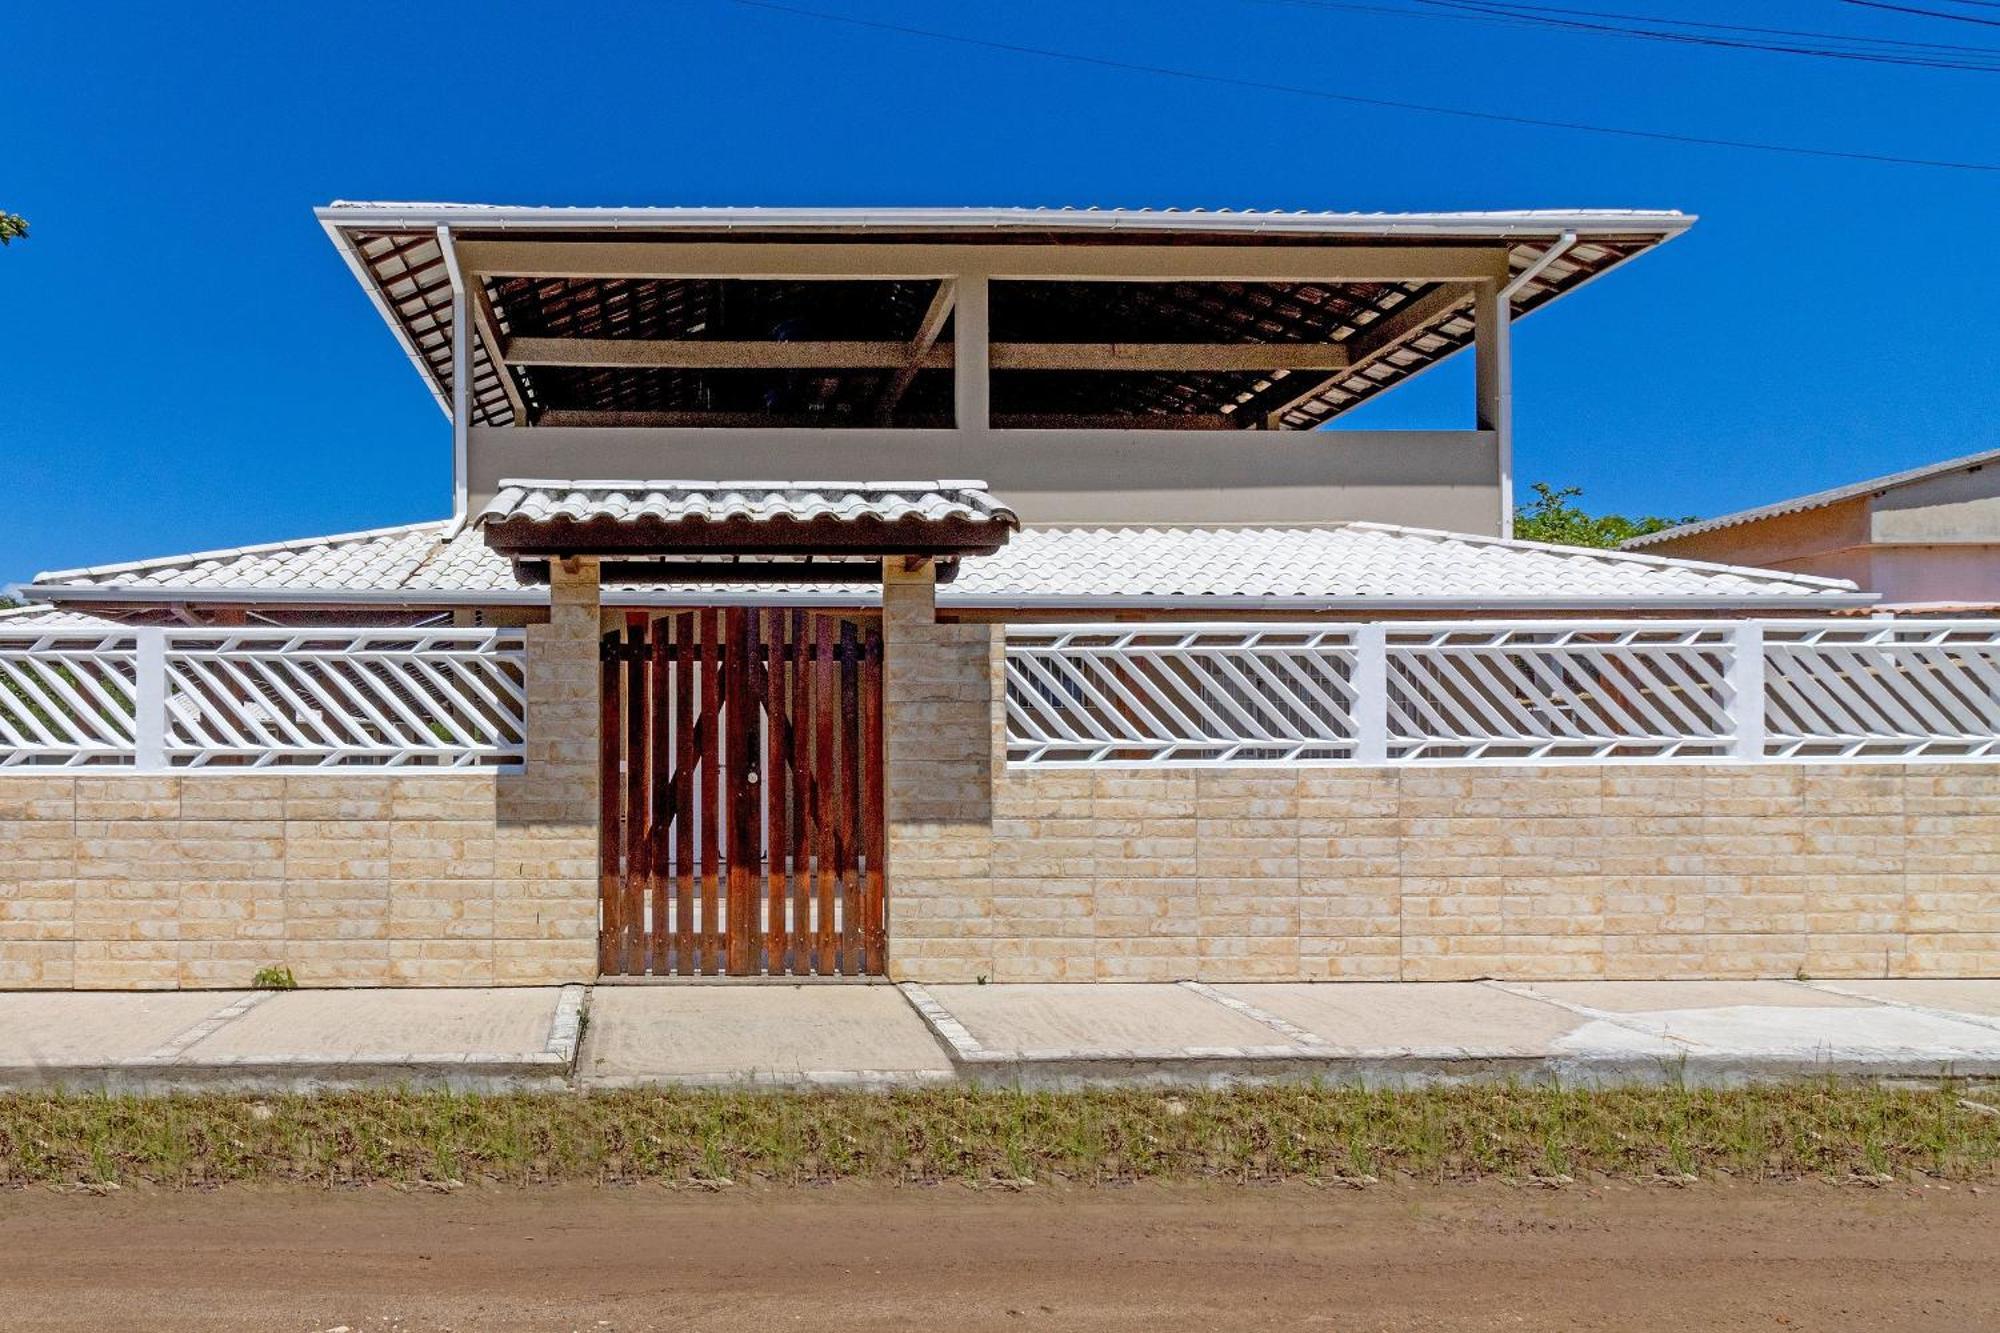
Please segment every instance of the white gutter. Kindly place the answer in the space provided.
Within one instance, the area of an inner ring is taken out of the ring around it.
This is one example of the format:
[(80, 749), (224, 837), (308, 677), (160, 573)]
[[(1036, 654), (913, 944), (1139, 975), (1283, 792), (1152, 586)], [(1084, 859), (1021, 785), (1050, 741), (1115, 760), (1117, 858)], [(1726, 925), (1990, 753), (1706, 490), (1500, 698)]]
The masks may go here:
[[(1473, 611), (1494, 614), (1541, 610), (1622, 611), (1628, 616), (1653, 611), (1847, 608), (1869, 606), (1881, 599), (1876, 593), (1835, 593), (1755, 596), (1701, 595), (1644, 598), (1556, 597), (1511, 599), (1468, 597), (1402, 598), (1249, 596), (1185, 597), (1079, 595), (1010, 596), (955, 592), (946, 584), (936, 594), (939, 606), (1008, 610), (1215, 610), (1304, 613), (1335, 611)], [(38, 601), (158, 605), (173, 602), (224, 602), (249, 605), (540, 606), (548, 602), (546, 589), (526, 588), (487, 591), (368, 589), (333, 593), (309, 589), (232, 589), (224, 587), (182, 587), (151, 589), (97, 585), (37, 585), (27, 589)], [(877, 595), (872, 588), (865, 596), (819, 590), (774, 592), (770, 585), (749, 585), (741, 592), (702, 594), (702, 605), (768, 605), (776, 601), (842, 605), (872, 603)], [(601, 593), (606, 604), (641, 606), (683, 606), (690, 600), (687, 591), (623, 591), (610, 584)]]
[(459, 534), (468, 518), (469, 502), (469, 464), (468, 431), (471, 408), (471, 338), (468, 290), (457, 257), (450, 226), (439, 225), (436, 234), (452, 296), (452, 396), (449, 414), (452, 425), (454, 468), (454, 499), (452, 517), (440, 539), (447, 542)]
[(1656, 610), (1752, 610), (1756, 608), (1794, 609), (1868, 606), (1880, 599), (1876, 593), (1740, 596), (1716, 595), (1642, 598), (1562, 597), (1507, 599), (1488, 597), (1416, 597), (1386, 598), (1350, 597), (1222, 596), (1175, 598), (1095, 595), (985, 596), (965, 593), (955, 594), (940, 586), (936, 599), (938, 605), (1039, 609), (1198, 610), (1206, 608), (1262, 612), (1315, 612), (1346, 610), (1414, 611), (1429, 610), (1473, 611), (1497, 614), (1519, 610), (1623, 610), (1628, 616)]

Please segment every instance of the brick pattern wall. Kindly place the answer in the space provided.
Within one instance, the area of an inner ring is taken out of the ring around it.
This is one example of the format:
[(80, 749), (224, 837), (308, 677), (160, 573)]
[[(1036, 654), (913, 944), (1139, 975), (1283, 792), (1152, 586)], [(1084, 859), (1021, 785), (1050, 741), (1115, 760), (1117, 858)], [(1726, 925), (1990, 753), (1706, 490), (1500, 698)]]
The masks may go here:
[(0, 776), (0, 988), (244, 987), (264, 964), (289, 965), (302, 985), (510, 985), (590, 980), (596, 974), (597, 606), (595, 569), (556, 576), (550, 622), (528, 627), (526, 688), (531, 732), (524, 771), (399, 774), (377, 770), (275, 774)]
[(576, 979), (572, 954), (588, 962), (594, 951), (595, 917), (575, 911), (574, 896), (548, 890), (594, 872), (589, 853), (576, 865), (568, 848), (499, 820), (500, 786), (519, 780), (486, 774), (405, 776), (361, 775), (38, 777), (0, 779), (0, 987), (138, 988), (244, 987), (264, 964), (287, 964), (303, 985), (521, 984)]
[[(891, 972), (921, 980), (1349, 979), (2000, 976), (2000, 768), (1944, 765), (1007, 770), (1003, 754), (999, 627), (936, 624), (930, 573), (890, 567), (885, 580), (885, 703)], [(555, 572), (551, 619), (528, 630), (529, 751), (522, 774), (371, 772), (162, 776), (0, 776), (0, 987), (240, 987), (265, 963), (286, 963), (306, 985), (528, 984), (589, 979), (595, 973), (598, 611), (595, 568)]]
[(890, 949), (892, 974), (919, 980), (1361, 980), (1957, 976), (2000, 976), (2000, 766), (1910, 765), (1010, 770), (1004, 765), (998, 628), (932, 624), (928, 588), (890, 589), (886, 713), (921, 698), (923, 725), (890, 730)]
[(1247, 769), (1003, 773), (994, 786), (988, 867), (975, 834), (946, 828), (894, 873), (892, 953), (900, 974), (927, 979), (1060, 980), (1374, 980), (1949, 976), (2000, 976), (2000, 770), (1980, 766), (1854, 765), (1767, 767), (1581, 767), (1259, 771)]

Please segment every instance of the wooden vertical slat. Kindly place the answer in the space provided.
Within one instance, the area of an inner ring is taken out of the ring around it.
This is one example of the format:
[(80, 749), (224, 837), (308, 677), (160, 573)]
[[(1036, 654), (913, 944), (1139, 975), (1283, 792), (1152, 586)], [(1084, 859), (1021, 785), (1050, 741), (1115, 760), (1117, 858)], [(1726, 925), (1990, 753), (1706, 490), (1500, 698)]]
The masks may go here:
[(765, 663), (761, 647), (763, 619), (762, 609), (745, 609), (742, 636), (745, 658), (744, 689), (739, 696), (744, 733), (743, 747), (749, 769), (756, 779), (742, 794), (748, 823), (744, 843), (746, 855), (746, 928), (748, 936), (745, 975), (762, 975), (765, 965), (765, 907), (768, 874), (766, 864), (766, 756), (764, 706), (768, 691)]
[(812, 855), (814, 832), (812, 792), (814, 722), (812, 709), (811, 642), (811, 619), (807, 612), (795, 609), (791, 614), (791, 673), (792, 698), (789, 760), (787, 780), (791, 818), (789, 845), (792, 862), (792, 972), (797, 975), (811, 975), (813, 939), (811, 927)]
[(816, 846), (819, 859), (816, 932), (818, 944), (817, 971), (824, 976), (837, 972), (835, 909), (837, 821), (835, 740), (838, 703), (836, 665), (834, 661), (835, 617), (815, 612), (813, 679), (816, 736), (814, 762)]
[(836, 862), (842, 906), (840, 941), (840, 971), (848, 976), (861, 972), (862, 938), (862, 910), (859, 872), (861, 783), (864, 768), (860, 750), (859, 643), (854, 622), (842, 619), (839, 634), (840, 758), (837, 798), (839, 808)]
[(644, 653), (646, 617), (643, 612), (627, 612), (624, 704), (626, 723), (625, 768), (625, 870), (620, 916), (620, 949), (626, 974), (643, 974), (645, 968), (643, 942), (644, 897), (647, 869), (647, 843), (644, 830), (647, 795), (647, 743), (649, 738)]
[(725, 613), (727, 724), (724, 740), (728, 778), (726, 879), (728, 908), (727, 919), (726, 970), (731, 976), (751, 975), (756, 969), (752, 959), (762, 950), (752, 886), (757, 873), (760, 826), (758, 791), (753, 781), (758, 758), (755, 721), (759, 700), (753, 686), (750, 632), (755, 620), (743, 607), (730, 607)]
[(608, 633), (601, 642), (600, 701), (600, 887), (599, 973), (611, 976), (619, 971), (615, 945), (620, 895), (623, 787), (619, 767), (621, 738), (620, 677), (614, 652), (618, 636)]
[(672, 759), (671, 645), (665, 618), (652, 621), (649, 660), (651, 704), (650, 781), (647, 828), (648, 894), (651, 916), (646, 948), (649, 973), (662, 976), (668, 972), (669, 916), (668, 836), (672, 825), (673, 794), (672, 785), (677, 773)]
[(703, 974), (720, 974), (723, 937), (718, 927), (721, 904), (719, 867), (718, 818), (723, 798), (719, 758), (719, 735), (722, 705), (722, 654), (720, 613), (712, 607), (699, 613), (701, 622), (700, 667), (701, 704), (700, 735), (702, 796), (699, 802), (702, 917), (700, 964)]
[(864, 661), (862, 671), (862, 846), (867, 868), (863, 895), (863, 947), (865, 971), (874, 976), (886, 971), (885, 790), (885, 769), (882, 703), (883, 641), (879, 624), (868, 625), (863, 636)]
[(765, 608), (760, 614), (760, 635), (766, 656), (764, 683), (766, 758), (763, 777), (766, 812), (766, 837), (764, 899), (769, 915), (766, 968), (771, 975), (786, 973), (789, 935), (785, 917), (788, 895), (787, 835), (788, 819), (789, 721), (787, 715), (786, 615), (781, 609)]
[(694, 668), (695, 616), (684, 612), (674, 619), (675, 790), (674, 827), (676, 902), (674, 973), (681, 975), (694, 975), (694, 805), (696, 797), (696, 766), (694, 696)]

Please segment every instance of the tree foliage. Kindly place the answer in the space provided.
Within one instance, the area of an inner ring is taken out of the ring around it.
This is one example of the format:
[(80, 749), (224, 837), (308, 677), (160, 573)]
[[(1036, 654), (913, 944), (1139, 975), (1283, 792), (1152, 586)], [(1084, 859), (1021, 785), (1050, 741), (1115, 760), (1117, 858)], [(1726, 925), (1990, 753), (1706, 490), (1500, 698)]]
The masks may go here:
[(1616, 514), (1592, 515), (1574, 502), (1584, 494), (1579, 486), (1557, 489), (1542, 481), (1533, 484), (1534, 498), (1515, 510), (1515, 537), (1525, 540), (1584, 547), (1615, 548), (1625, 540), (1697, 520), (1694, 516), (1671, 518), (1654, 516), (1631, 518)]
[(4, 247), (16, 239), (25, 239), (29, 234), (29, 224), (24, 218), (0, 210), (0, 247)]

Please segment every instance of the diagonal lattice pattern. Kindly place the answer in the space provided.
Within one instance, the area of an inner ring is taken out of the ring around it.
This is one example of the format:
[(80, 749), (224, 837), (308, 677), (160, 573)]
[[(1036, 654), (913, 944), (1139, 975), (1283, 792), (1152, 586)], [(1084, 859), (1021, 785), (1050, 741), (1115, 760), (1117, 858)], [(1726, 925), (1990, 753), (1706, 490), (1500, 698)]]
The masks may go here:
[(166, 753), (173, 766), (475, 766), (519, 758), (525, 742), (525, 690), (518, 632), (474, 630), (342, 630), (175, 634), (166, 655)]
[(1732, 639), (1728, 625), (1583, 625), (1426, 625), (1390, 628), (1387, 638), (1389, 757), (1398, 759), (1682, 758), (1725, 754), (1734, 733), (1725, 678)]
[(1772, 625), (1765, 633), (1766, 752), (1770, 757), (2000, 758), (2000, 623), (1914, 622)]
[(131, 634), (71, 631), (0, 636), (0, 768), (81, 767), (129, 762), (134, 736), (135, 644)]
[(1015, 627), (1008, 632), (1006, 698), (1010, 760), (1026, 763), (1133, 761), (1219, 764), (1351, 757), (1355, 746), (1352, 626), (1209, 626), (1049, 628)]
[(522, 631), (479, 629), (176, 629), (137, 627), (120, 631), (0, 632), (0, 768), (100, 767), (153, 770), (257, 767), (461, 767), (517, 764), (525, 752), (526, 706)]
[(1012, 627), (1007, 644), (1008, 757), (1022, 764), (1355, 762), (1359, 763), (1902, 760), (2000, 760), (2000, 622), (1807, 620), (1711, 621), (1396, 622), (1379, 626), (1340, 625)]

